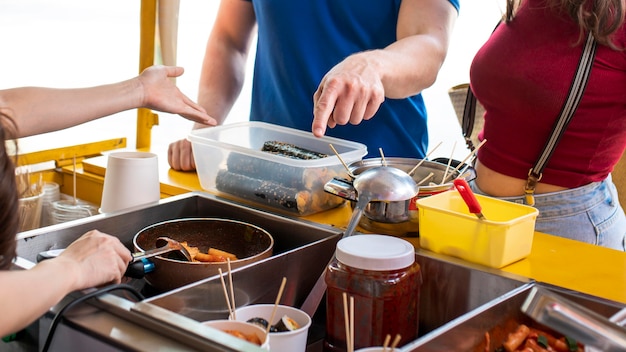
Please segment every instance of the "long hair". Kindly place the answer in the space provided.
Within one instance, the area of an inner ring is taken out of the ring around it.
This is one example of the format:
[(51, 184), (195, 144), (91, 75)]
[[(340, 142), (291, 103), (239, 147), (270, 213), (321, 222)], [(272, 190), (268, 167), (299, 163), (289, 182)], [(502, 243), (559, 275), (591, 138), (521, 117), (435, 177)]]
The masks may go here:
[(15, 162), (9, 154), (7, 150), (7, 143), (12, 143), (17, 144), (16, 140), (17, 132), (16, 125), (9, 115), (0, 110), (0, 270), (9, 269), (13, 260), (16, 255), (16, 245), (17, 247), (16, 235), (19, 229), (18, 208), (18, 198), (15, 174)]
[[(611, 39), (611, 36), (624, 24), (625, 10), (624, 0), (546, 0), (546, 4), (550, 7), (556, 10), (566, 14), (577, 24), (580, 30), (580, 36), (579, 41), (584, 40), (587, 32), (591, 32), (598, 43), (609, 46), (614, 49), (618, 49)], [(509, 21), (513, 19), (515, 11), (523, 0), (507, 0), (507, 11), (505, 17), (505, 21)]]

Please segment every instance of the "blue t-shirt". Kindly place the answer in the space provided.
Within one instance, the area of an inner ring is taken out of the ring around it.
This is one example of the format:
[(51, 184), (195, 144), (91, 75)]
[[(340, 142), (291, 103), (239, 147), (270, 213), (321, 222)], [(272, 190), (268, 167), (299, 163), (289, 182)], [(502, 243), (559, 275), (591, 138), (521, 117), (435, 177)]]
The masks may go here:
[[(250, 119), (310, 131), (313, 118), (313, 95), (325, 74), (334, 66), (348, 56), (360, 51), (384, 48), (395, 41), (400, 0), (252, 0), (258, 24), (258, 40), (254, 73)], [(383, 149), (385, 156), (423, 158), (428, 147), (427, 114), (422, 96), (420, 94), (404, 99), (386, 99), (374, 117), (355, 126), (350, 124), (327, 129), (326, 135), (363, 143), (368, 147), (368, 157), (379, 157), (379, 148)], [(448, 0), (458, 10), (460, 0)]]

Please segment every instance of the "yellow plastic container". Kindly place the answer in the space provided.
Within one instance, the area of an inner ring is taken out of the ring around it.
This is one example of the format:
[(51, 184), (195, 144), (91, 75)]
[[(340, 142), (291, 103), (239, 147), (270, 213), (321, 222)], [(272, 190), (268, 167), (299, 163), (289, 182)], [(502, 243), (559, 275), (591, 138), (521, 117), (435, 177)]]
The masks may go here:
[(495, 268), (500, 268), (526, 257), (530, 253), (533, 239), (535, 222), (538, 212), (535, 208), (490, 197), (476, 195), (486, 220), (479, 220), (476, 215), (471, 213), (459, 193), (455, 189), (424, 198), (418, 199), (417, 204), (419, 211), (419, 239), (420, 247), (431, 251), (464, 259), (473, 262)]

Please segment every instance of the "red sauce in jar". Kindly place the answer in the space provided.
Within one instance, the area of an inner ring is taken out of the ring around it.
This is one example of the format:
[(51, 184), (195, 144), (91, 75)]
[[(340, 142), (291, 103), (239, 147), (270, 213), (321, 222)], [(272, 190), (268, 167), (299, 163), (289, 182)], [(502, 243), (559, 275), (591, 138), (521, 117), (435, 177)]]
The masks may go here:
[(344, 291), (350, 297), (354, 297), (354, 349), (374, 346), (382, 346), (387, 335), (393, 339), (397, 334), (401, 335), (399, 347), (417, 338), (418, 332), (420, 286), (422, 282), (420, 267), (415, 261), (415, 250), (411, 243), (397, 237), (378, 235), (357, 235), (340, 240), (337, 246), (336, 258), (327, 268), (325, 279), (327, 284), (326, 301), (327, 306), (325, 351), (347, 351), (343, 299)]

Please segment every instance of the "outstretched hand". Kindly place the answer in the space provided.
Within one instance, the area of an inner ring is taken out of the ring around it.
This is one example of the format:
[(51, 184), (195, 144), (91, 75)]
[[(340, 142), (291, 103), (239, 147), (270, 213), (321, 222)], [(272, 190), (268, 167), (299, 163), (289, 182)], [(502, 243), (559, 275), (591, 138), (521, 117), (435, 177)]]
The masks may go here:
[(207, 125), (217, 125), (216, 120), (209, 116), (206, 112), (206, 110), (183, 94), (174, 83), (171, 78), (179, 77), (184, 73), (184, 69), (180, 67), (156, 65), (147, 68), (138, 76), (138, 80), (143, 87), (144, 90), (142, 106), (148, 108), (159, 111), (165, 111), (178, 114), (190, 120)]

